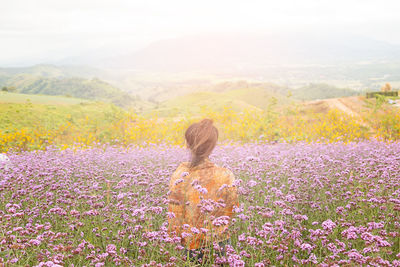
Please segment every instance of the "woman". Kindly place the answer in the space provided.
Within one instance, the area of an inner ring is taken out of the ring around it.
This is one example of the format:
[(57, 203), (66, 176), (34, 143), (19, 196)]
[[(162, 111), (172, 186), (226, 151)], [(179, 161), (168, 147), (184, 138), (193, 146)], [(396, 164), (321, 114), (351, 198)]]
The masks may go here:
[(169, 232), (171, 236), (175, 235), (181, 237), (182, 244), (188, 249), (189, 255), (192, 259), (194, 254), (198, 254), (197, 258), (202, 258), (204, 249), (216, 242), (220, 245), (226, 244), (229, 240), (229, 236), (228, 229), (230, 220), (233, 215), (233, 208), (238, 205), (238, 199), (234, 175), (230, 170), (218, 166), (209, 160), (209, 156), (216, 145), (218, 137), (218, 131), (211, 119), (205, 119), (189, 126), (185, 133), (186, 145), (191, 153), (191, 162), (182, 162), (172, 176), (169, 185)]

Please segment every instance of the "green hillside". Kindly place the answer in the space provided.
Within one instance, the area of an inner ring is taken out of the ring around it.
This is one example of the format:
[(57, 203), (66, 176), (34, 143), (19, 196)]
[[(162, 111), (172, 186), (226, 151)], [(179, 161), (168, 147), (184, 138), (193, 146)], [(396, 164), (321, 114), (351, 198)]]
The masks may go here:
[(196, 113), (201, 110), (202, 107), (209, 107), (217, 111), (221, 110), (227, 106), (231, 107), (234, 111), (252, 110), (257, 111), (266, 110), (274, 106), (285, 106), (293, 101), (282, 95), (260, 88), (247, 88), (243, 89), (238, 89), (225, 91), (221, 92), (203, 91), (188, 94), (165, 101), (158, 105), (156, 112), (157, 114), (165, 116), (188, 112), (191, 113)]
[(226, 106), (230, 106), (236, 111), (240, 111), (244, 109), (251, 109), (258, 110), (258, 108), (250, 105), (245, 102), (229, 98), (224, 97), (222, 94), (213, 92), (196, 92), (181, 96), (179, 96), (161, 103), (151, 112), (161, 116), (175, 116), (179, 114), (190, 113), (195, 114), (201, 111), (203, 107), (211, 108), (214, 110), (222, 110)]
[(113, 85), (119, 84), (127, 78), (123, 76), (115, 77), (108, 82), (95, 77), (107, 78), (106, 71), (84, 66), (58, 66), (41, 64), (35, 66), (20, 68), (0, 68), (0, 88), (4, 87), (15, 88), (15, 92), (26, 94), (34, 94), (58, 96), (66, 96), (88, 100), (109, 102), (126, 109), (132, 108), (139, 112), (146, 112), (150, 110), (156, 110), (159, 115), (175, 114), (182, 112), (198, 112), (202, 106), (210, 106), (218, 110), (225, 106), (230, 106), (237, 111), (249, 108), (266, 110), (272, 106), (283, 107), (298, 100), (307, 101), (311, 100), (352, 96), (360, 93), (346, 88), (339, 88), (328, 84), (314, 83), (298, 88), (290, 88), (272, 83), (240, 80), (213, 81), (209, 78), (189, 80), (183, 76), (171, 81), (158, 80), (157, 75), (151, 76), (151, 82), (140, 75), (134, 84), (124, 89), (139, 95), (134, 95), (121, 90)]
[(43, 127), (48, 130), (56, 129), (62, 125), (64, 125), (68, 122), (73, 125), (81, 127), (85, 125), (88, 127), (99, 127), (116, 120), (120, 115), (126, 112), (112, 104), (97, 102), (83, 102), (85, 103), (66, 105), (67, 104), (61, 105), (57, 103), (47, 104), (19, 103), (0, 103), (0, 132), (12, 132), (19, 129), (35, 129), (38, 127)]
[(345, 88), (341, 88), (333, 86), (328, 84), (320, 83), (312, 83), (308, 85), (300, 88), (298, 88), (290, 91), (294, 98), (301, 100), (313, 100), (322, 99), (335, 98), (351, 96), (359, 95), (361, 93), (351, 89)]
[(6, 92), (0, 92), (0, 103), (30, 103), (35, 104), (58, 105), (71, 105), (90, 102), (88, 100), (70, 97), (60, 96), (39, 95), (27, 94), (14, 93)]
[(108, 83), (96, 78), (89, 79), (81, 78), (60, 78), (37, 76), (30, 74), (17, 74), (0, 79), (0, 87), (14, 87), (18, 93), (29, 94), (36, 94), (58, 96), (68, 96), (91, 100), (97, 100), (106, 102), (110, 102), (118, 106), (126, 108), (142, 109), (147, 105), (137, 97), (133, 96), (114, 87)]
[(246, 102), (246, 103), (259, 108), (265, 110), (275, 104), (279, 106), (284, 106), (296, 100), (290, 99), (290, 98), (279, 93), (274, 92), (270, 90), (265, 89), (256, 87), (250, 87), (250, 88), (231, 90), (223, 93), (226, 97)]

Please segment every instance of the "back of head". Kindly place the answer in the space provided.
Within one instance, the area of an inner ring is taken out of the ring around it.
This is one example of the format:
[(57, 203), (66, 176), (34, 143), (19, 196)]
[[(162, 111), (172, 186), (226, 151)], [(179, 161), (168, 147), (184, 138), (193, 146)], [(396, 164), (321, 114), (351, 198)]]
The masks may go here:
[(192, 155), (191, 168), (196, 166), (211, 154), (217, 142), (218, 138), (218, 132), (217, 128), (213, 125), (213, 121), (209, 119), (203, 119), (202, 121), (193, 124), (189, 126), (185, 133), (185, 137), (188, 148), (192, 151)]

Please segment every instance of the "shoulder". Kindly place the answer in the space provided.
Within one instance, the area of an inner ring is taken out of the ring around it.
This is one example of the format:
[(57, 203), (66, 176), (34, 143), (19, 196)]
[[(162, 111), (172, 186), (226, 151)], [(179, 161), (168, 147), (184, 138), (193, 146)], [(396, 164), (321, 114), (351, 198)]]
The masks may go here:
[(176, 180), (181, 178), (183, 173), (187, 171), (188, 167), (188, 162), (183, 162), (179, 164), (179, 165), (173, 173), (170, 179), (171, 184), (172, 183), (176, 181)]
[(176, 172), (185, 171), (187, 170), (189, 166), (189, 162), (181, 162), (176, 169), (175, 172), (176, 174)]
[(190, 162), (181, 162), (179, 166), (178, 165), (178, 169), (181, 168), (188, 168), (190, 166)]
[(217, 166), (214, 167), (215, 171), (215, 175), (225, 183), (227, 184), (231, 184), (235, 181), (235, 177), (232, 171), (226, 168), (215, 165)]

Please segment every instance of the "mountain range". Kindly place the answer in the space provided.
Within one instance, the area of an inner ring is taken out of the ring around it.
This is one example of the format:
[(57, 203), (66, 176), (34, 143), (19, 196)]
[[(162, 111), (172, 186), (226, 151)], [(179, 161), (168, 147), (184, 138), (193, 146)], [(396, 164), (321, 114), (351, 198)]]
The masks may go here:
[(400, 62), (400, 46), (360, 36), (331, 33), (327, 31), (323, 33), (307, 34), (209, 34), (188, 36), (162, 40), (153, 43), (144, 48), (125, 55), (108, 59), (106, 65), (116, 68), (132, 69), (142, 71), (248, 71), (260, 69), (265, 69), (276, 66), (309, 65), (323, 65), (373, 63), (392, 61)]

